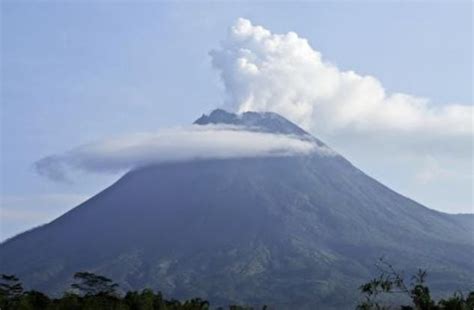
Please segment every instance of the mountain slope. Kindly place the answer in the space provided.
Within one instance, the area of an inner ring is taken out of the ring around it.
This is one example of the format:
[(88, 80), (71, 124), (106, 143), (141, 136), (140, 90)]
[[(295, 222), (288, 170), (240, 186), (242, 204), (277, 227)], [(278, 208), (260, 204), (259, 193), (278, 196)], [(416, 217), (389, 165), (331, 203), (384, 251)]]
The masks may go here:
[[(434, 211), (396, 193), (364, 174), (340, 156), (323, 156), (316, 153), (309, 156), (276, 157), (196, 161), (155, 165), (132, 170), (110, 187), (49, 224), (20, 235), (0, 245), (0, 272), (17, 274), (28, 286), (56, 293), (63, 292), (75, 271), (88, 270), (104, 274), (119, 282), (123, 289), (154, 288), (174, 297), (202, 296), (217, 304), (240, 303), (266, 303), (286, 307), (351, 308), (357, 296), (357, 287), (372, 276), (374, 261), (383, 255), (407, 272), (419, 267), (428, 268), (432, 287), (440, 294), (474, 287), (472, 279), (474, 250), (472, 216), (449, 215)], [(250, 127), (255, 130), (307, 136), (308, 134), (280, 116), (256, 113), (237, 116), (221, 110), (198, 120), (196, 124), (224, 123)]]

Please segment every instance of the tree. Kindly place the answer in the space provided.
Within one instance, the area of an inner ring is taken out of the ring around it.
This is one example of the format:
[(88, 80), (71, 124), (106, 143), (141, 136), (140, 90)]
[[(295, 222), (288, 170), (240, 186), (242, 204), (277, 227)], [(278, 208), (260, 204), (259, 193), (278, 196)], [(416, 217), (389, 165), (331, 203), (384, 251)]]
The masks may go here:
[(124, 302), (126, 303), (130, 310), (148, 310), (159, 309), (163, 308), (162, 305), (162, 297), (160, 293), (154, 294), (152, 290), (148, 289), (144, 289), (141, 293), (135, 291), (127, 292), (124, 298)]
[(78, 272), (74, 274), (74, 278), (77, 282), (71, 285), (72, 288), (77, 291), (81, 294), (85, 296), (105, 295), (110, 296), (116, 296), (117, 292), (118, 284), (114, 283), (111, 279), (103, 276), (88, 272)]
[(182, 307), (183, 310), (205, 310), (209, 309), (210, 304), (209, 303), (207, 300), (204, 300), (200, 298), (196, 298), (189, 300), (185, 301)]
[(1, 274), (0, 279), (0, 294), (9, 298), (14, 298), (20, 296), (23, 292), (23, 288), (21, 283), (18, 278), (14, 275), (11, 275)]
[(23, 292), (23, 287), (19, 279), (15, 275), (11, 275), (1, 274), (0, 277), (0, 309), (7, 309), (11, 307), (17, 303)]
[(358, 304), (357, 309), (362, 310), (366, 310), (375, 309), (379, 310), (392, 308), (384, 305), (381, 301), (380, 295), (393, 294), (401, 294), (411, 301), (413, 305), (404, 305), (400, 306), (400, 310), (470, 310), (474, 309), (474, 292), (471, 292), (466, 299), (461, 292), (455, 293), (447, 299), (441, 299), (437, 304), (431, 297), (429, 288), (425, 282), (427, 271), (419, 269), (416, 275), (412, 276), (412, 281), (409, 286), (405, 282), (403, 274), (395, 270), (393, 266), (381, 258), (376, 266), (380, 272), (379, 276), (360, 286), (360, 291), (365, 295), (363, 301)]
[(81, 297), (75, 294), (68, 292), (66, 292), (60, 299), (54, 300), (55, 307), (53, 307), (53, 309), (57, 309), (80, 310), (81, 308)]
[(25, 292), (19, 299), (18, 305), (18, 309), (24, 310), (31, 309), (47, 309), (51, 301), (48, 296), (40, 292), (32, 290), (32, 291)]

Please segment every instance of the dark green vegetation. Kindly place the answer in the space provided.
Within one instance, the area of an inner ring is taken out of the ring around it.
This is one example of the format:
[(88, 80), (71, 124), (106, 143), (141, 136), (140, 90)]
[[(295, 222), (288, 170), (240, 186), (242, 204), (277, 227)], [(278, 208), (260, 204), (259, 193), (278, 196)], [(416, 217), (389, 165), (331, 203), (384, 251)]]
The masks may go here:
[[(12, 275), (1, 275), (0, 282), (0, 309), (11, 310), (81, 310), (92, 310), (96, 309), (105, 310), (111, 309), (122, 310), (206, 310), (211, 308), (208, 301), (196, 298), (181, 302), (174, 299), (166, 300), (160, 292), (156, 293), (149, 289), (145, 289), (140, 292), (130, 291), (122, 295), (119, 290), (119, 285), (106, 277), (87, 272), (79, 272), (74, 275), (76, 282), (72, 284), (69, 292), (64, 293), (62, 297), (53, 299), (38, 291), (24, 291), (19, 279)], [(429, 288), (425, 283), (426, 271), (419, 270), (417, 274), (412, 277), (413, 281), (410, 286), (406, 284), (403, 275), (399, 273), (389, 264), (381, 260), (380, 276), (368, 282), (360, 287), (360, 291), (365, 295), (362, 301), (357, 305), (357, 310), (399, 309), (404, 310), (474, 310), (474, 290), (466, 298), (460, 293), (456, 293), (449, 297), (435, 302), (431, 297)], [(405, 294), (404, 298), (410, 300), (410, 305), (401, 305), (401, 298), (397, 298), (391, 301), (383, 301), (383, 294)], [(254, 307), (231, 305), (228, 310), (254, 310)], [(268, 306), (264, 305), (260, 309), (265, 310)], [(221, 307), (216, 309), (225, 309)]]
[[(0, 275), (0, 309), (7, 310), (206, 310), (210, 308), (209, 302), (198, 298), (187, 300), (183, 302), (174, 299), (166, 300), (161, 293), (155, 293), (149, 289), (145, 289), (140, 292), (130, 291), (123, 295), (118, 291), (118, 284), (114, 283), (106, 277), (87, 272), (79, 272), (74, 275), (76, 282), (71, 285), (71, 290), (63, 294), (62, 297), (52, 299), (46, 295), (38, 291), (24, 291), (21, 283), (18, 278), (12, 275)], [(255, 308), (232, 305), (227, 308), (230, 310), (251, 310)], [(266, 310), (267, 306), (262, 306), (262, 310)]]
[[(364, 294), (364, 298), (357, 307), (358, 310), (370, 310), (374, 309), (386, 310), (395, 308), (403, 310), (470, 310), (474, 309), (474, 291), (470, 292), (467, 297), (464, 297), (462, 292), (455, 292), (452, 296), (440, 299), (437, 303), (432, 297), (429, 288), (426, 283), (427, 271), (419, 269), (417, 273), (412, 276), (411, 283), (407, 284), (403, 274), (395, 270), (391, 264), (381, 259), (378, 267), (380, 275), (360, 287), (360, 291)], [(409, 305), (402, 305), (402, 299), (410, 300)], [(401, 306), (393, 306), (394, 303)]]
[[(34, 289), (58, 296), (71, 285), (71, 275), (78, 270), (89, 270), (114, 279), (124, 291), (151, 288), (173, 298), (184, 300), (198, 295), (215, 305), (244, 304), (267, 304), (283, 308), (354, 309), (359, 297), (356, 288), (373, 274), (373, 262), (383, 255), (409, 274), (416, 273), (414, 266), (430, 270), (429, 284), (435, 299), (445, 297), (458, 290), (465, 291), (473, 288), (474, 261), (474, 217), (467, 215), (450, 215), (432, 210), (396, 193), (363, 173), (342, 157), (316, 153), (306, 156), (297, 156), (197, 161), (164, 164), (132, 170), (107, 189), (50, 223), (15, 237), (0, 245), (0, 273), (19, 275), (28, 289)], [(291, 133), (309, 138), (280, 117), (273, 114), (252, 114), (237, 118), (221, 112), (199, 121), (250, 125), (253, 131), (263, 126), (265, 131)]]

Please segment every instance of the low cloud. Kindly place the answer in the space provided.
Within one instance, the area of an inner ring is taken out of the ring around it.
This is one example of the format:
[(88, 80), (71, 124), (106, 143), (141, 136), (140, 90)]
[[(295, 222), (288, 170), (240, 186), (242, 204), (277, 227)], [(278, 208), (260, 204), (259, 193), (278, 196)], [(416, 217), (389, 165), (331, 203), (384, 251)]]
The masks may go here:
[(286, 117), (313, 132), (320, 134), (346, 134), (356, 133), (391, 132), (443, 137), (460, 136), (473, 137), (473, 105), (450, 104), (436, 105), (424, 98), (402, 93), (388, 93), (377, 78), (367, 75), (361, 75), (351, 71), (343, 71), (322, 58), (321, 53), (311, 47), (307, 40), (292, 32), (285, 34), (273, 34), (263, 27), (254, 25), (248, 20), (240, 18), (230, 30), (227, 38), (222, 43), (220, 49), (210, 51), (214, 67), (219, 70), (228, 96), (228, 107), (237, 112), (252, 111), (273, 111)]
[(333, 155), (332, 151), (313, 142), (299, 137), (244, 130), (236, 127), (211, 125), (203, 126), (194, 125), (184, 128), (165, 129), (154, 133), (142, 133), (113, 138), (77, 147), (63, 154), (58, 154), (46, 157), (36, 162), (35, 166), (38, 173), (56, 181), (69, 181), (68, 172), (74, 170), (89, 172), (106, 172), (115, 173), (146, 165), (165, 162), (194, 160), (199, 159), (222, 159), (240, 157), (283, 156), (316, 152), (323, 155)]

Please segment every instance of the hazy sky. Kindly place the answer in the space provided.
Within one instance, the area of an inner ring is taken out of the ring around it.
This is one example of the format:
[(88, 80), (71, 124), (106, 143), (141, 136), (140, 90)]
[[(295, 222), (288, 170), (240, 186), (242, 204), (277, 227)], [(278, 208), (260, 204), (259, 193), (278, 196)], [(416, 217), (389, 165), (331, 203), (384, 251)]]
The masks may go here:
[[(326, 63), (337, 67), (340, 72), (353, 71), (361, 76), (370, 75), (378, 80), (387, 94), (398, 93), (429, 99), (429, 108), (438, 109), (456, 104), (472, 105), (473, 6), (471, 2), (402, 2), (278, 3), (266, 2), (261, 4), (188, 2), (179, 4), (143, 2), (34, 2), (2, 1), (1, 92), (1, 204), (0, 239), (51, 220), (115, 181), (119, 175), (83, 173), (71, 182), (55, 182), (38, 175), (34, 168), (34, 162), (53, 154), (61, 154), (80, 145), (113, 137), (189, 124), (203, 113), (223, 105), (229, 98), (219, 73), (226, 68), (213, 63), (209, 52), (226, 50), (229, 30), (241, 16), (277, 34), (294, 32), (320, 54)], [(472, 212), (473, 203), (472, 190), (472, 130), (468, 140), (454, 136), (451, 141), (437, 131), (427, 138), (416, 131), (404, 136), (395, 132), (341, 135), (315, 125), (312, 132), (364, 171), (399, 192), (432, 208), (448, 212)], [(446, 131), (451, 132), (453, 126), (448, 123)]]

